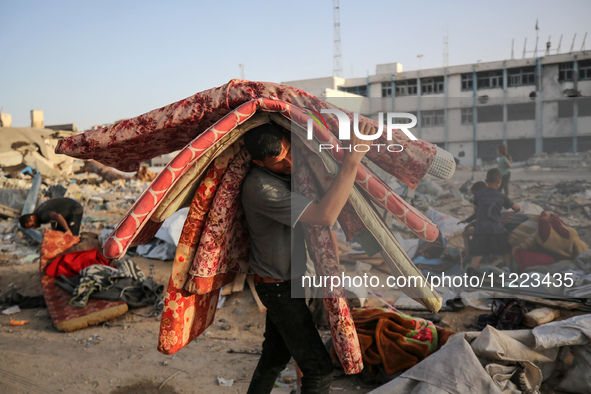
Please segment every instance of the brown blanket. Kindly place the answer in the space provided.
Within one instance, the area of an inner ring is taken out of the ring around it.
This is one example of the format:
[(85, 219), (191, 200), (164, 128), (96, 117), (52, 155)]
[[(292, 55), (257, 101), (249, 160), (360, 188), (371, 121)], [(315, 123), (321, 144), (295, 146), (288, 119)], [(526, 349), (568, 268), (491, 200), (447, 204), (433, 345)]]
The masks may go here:
[[(371, 374), (375, 375), (377, 366), (382, 364), (386, 373), (390, 375), (413, 366), (441, 347), (454, 332), (437, 327), (431, 322), (426, 320), (409, 316), (404, 314), (378, 308), (353, 310), (352, 314), (359, 340), (364, 364)], [(335, 359), (333, 347), (333, 359)]]

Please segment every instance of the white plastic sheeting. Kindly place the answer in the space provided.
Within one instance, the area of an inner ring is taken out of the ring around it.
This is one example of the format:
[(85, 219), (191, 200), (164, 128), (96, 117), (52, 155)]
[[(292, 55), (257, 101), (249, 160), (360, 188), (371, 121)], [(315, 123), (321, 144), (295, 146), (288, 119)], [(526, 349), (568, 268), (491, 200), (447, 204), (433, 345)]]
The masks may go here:
[(563, 321), (553, 322), (537, 327), (532, 330), (500, 331), (489, 326), (482, 332), (470, 332), (456, 334), (438, 351), (404, 373), (399, 377), (371, 392), (373, 394), (406, 393), (437, 394), (462, 393), (496, 393), (509, 394), (527, 392), (536, 392), (544, 381), (551, 388), (571, 393), (591, 393), (591, 315), (581, 315)]

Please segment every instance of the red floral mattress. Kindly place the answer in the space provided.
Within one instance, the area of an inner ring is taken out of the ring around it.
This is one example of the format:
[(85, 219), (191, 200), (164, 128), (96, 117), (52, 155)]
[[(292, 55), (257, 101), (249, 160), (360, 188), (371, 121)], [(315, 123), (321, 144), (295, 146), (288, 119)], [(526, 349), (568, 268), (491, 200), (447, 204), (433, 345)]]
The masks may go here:
[[(296, 106), (298, 102), (319, 113), (321, 109), (338, 109), (346, 113), (353, 119), (353, 114), (315, 97), (299, 89), (284, 85), (267, 82), (257, 82), (234, 79), (222, 86), (203, 91), (185, 99), (130, 119), (119, 121), (107, 127), (90, 131), (61, 140), (56, 148), (56, 152), (82, 159), (93, 159), (111, 167), (128, 172), (137, 171), (141, 162), (181, 149), (207, 130), (220, 119), (245, 103), (262, 98)], [(374, 148), (366, 155), (370, 160), (414, 189), (427, 172), (436, 155), (436, 146), (420, 140), (412, 141), (403, 133), (395, 130), (392, 143), (399, 143), (406, 148), (401, 153), (379, 152)], [(325, 115), (329, 130), (338, 130), (336, 117)], [(388, 143), (383, 136), (375, 143)], [(305, 116), (303, 126), (309, 117)], [(371, 121), (377, 128), (377, 121)]]
[[(137, 169), (140, 162), (183, 148), (180, 152), (153, 181), (122, 220), (104, 246), (105, 257), (116, 258), (122, 256), (128, 247), (149, 241), (165, 219), (182, 206), (191, 206), (174, 262), (159, 336), (159, 350), (170, 354), (183, 347), (206, 328), (213, 319), (220, 286), (229, 282), (240, 266), (244, 271), (244, 250), (237, 247), (236, 239), (247, 239), (238, 219), (241, 210), (232, 199), (243, 176), (226, 181), (228, 166), (238, 155), (241, 136), (250, 129), (267, 122), (270, 118), (289, 129), (290, 122), (305, 130), (309, 115), (296, 105), (298, 98), (304, 97), (317, 110), (335, 107), (300, 90), (278, 84), (232, 80), (226, 85), (199, 93), (189, 98), (131, 119), (118, 122), (108, 127), (64, 139), (58, 145), (56, 152), (84, 159), (93, 159), (125, 171)], [(365, 195), (355, 191), (339, 219), (350, 237), (368, 228), (382, 248), (384, 257), (393, 270), (404, 275), (421, 274), (391, 237), (380, 235), (390, 233), (379, 217), (374, 217), (369, 199), (390, 212), (421, 238), (431, 241), (437, 238), (438, 231), (434, 224), (399, 197), (365, 165), (361, 165), (357, 172), (356, 189), (363, 190)], [(402, 153), (392, 154), (369, 152), (367, 158), (414, 189), (440, 154), (435, 146), (423, 141), (411, 141), (401, 132), (394, 131), (395, 140), (406, 148)], [(348, 374), (357, 372), (362, 368), (359, 347), (347, 306), (338, 289), (327, 303), (335, 347)], [(327, 229), (310, 226), (306, 229), (309, 253), (322, 273), (335, 274), (338, 267), (335, 254), (327, 253)], [(438, 296), (427, 287), (411, 289), (411, 295), (436, 312), (442, 304)], [(335, 137), (324, 128), (313, 122), (315, 142), (339, 144)], [(214, 223), (206, 223), (206, 217), (219, 197), (222, 211), (233, 213), (223, 215)], [(315, 177), (316, 182), (326, 181), (330, 174), (317, 171), (307, 177)], [(330, 152), (331, 158), (325, 156), (322, 160), (338, 163), (343, 159), (342, 154)], [(327, 117), (329, 129), (336, 130), (336, 118)], [(231, 234), (227, 242), (218, 235)], [(308, 190), (321, 195), (325, 190)], [(218, 190), (231, 190), (228, 195)]]

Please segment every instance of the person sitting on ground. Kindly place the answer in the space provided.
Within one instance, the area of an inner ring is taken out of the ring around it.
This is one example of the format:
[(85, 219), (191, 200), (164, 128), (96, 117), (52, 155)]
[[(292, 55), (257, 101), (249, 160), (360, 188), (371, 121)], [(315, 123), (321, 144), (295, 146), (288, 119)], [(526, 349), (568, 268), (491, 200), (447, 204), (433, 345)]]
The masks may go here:
[[(458, 224), (462, 224), (467, 223), (467, 224), (462, 233), (462, 236), (464, 244), (464, 258), (468, 258), (470, 256), (469, 247), (470, 242), (472, 237), (474, 233), (474, 223), (478, 214), (475, 213), (468, 218), (458, 222)], [(480, 191), (486, 189), (486, 183), (482, 181), (479, 181), (472, 185), (471, 190), (473, 197)]]
[(475, 211), (477, 215), (474, 231), (474, 235), (470, 244), (470, 253), (473, 255), (471, 265), (476, 271), (479, 267), (483, 256), (494, 255), (502, 255), (505, 262), (506, 266), (510, 266), (511, 260), (510, 252), (511, 248), (507, 241), (507, 234), (504, 229), (502, 223), (501, 208), (511, 208), (515, 211), (519, 211), (521, 208), (498, 190), (502, 181), (502, 174), (497, 168), (487, 171), (486, 181), (487, 188), (477, 193), (474, 199)]
[(69, 198), (52, 198), (43, 203), (31, 214), (27, 214), (20, 217), (19, 221), (21, 226), (25, 228), (31, 228), (36, 229), (42, 224), (51, 223), (53, 229), (58, 230), (73, 235), (79, 235), (83, 212), (83, 208), (81, 204), (74, 200)]

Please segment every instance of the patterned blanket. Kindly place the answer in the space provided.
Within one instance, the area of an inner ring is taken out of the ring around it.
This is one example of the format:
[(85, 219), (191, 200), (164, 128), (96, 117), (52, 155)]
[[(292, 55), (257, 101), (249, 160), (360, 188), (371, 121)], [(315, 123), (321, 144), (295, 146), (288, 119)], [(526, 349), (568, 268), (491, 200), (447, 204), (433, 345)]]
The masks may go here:
[(431, 322), (424, 319), (412, 317), (404, 314), (378, 308), (358, 309), (351, 313), (359, 339), (364, 363), (370, 374), (375, 375), (378, 365), (383, 365), (385, 372), (389, 375), (412, 367), (445, 344), (449, 337), (455, 332), (437, 327)]
[[(245, 270), (247, 238), (236, 193), (247, 170), (248, 160), (240, 150), (240, 138), (247, 131), (271, 120), (290, 130), (290, 124), (305, 130), (309, 121), (308, 108), (298, 107), (298, 99), (305, 98), (314, 111), (335, 107), (300, 90), (277, 84), (233, 80), (224, 86), (199, 93), (191, 97), (131, 119), (118, 122), (113, 125), (62, 140), (55, 151), (84, 159), (92, 159), (125, 171), (137, 170), (140, 162), (182, 148), (181, 152), (170, 162), (138, 199), (104, 245), (104, 255), (110, 258), (119, 258), (131, 246), (149, 241), (165, 219), (181, 207), (191, 206), (176, 253), (166, 298), (159, 339), (159, 350), (169, 354), (179, 350), (206, 329), (213, 320), (220, 288), (231, 280), (239, 269)], [(422, 238), (431, 241), (437, 238), (438, 231), (434, 224), (400, 198), (363, 163), (358, 169), (356, 184), (348, 205), (339, 219), (347, 227), (350, 238), (362, 231), (368, 231), (375, 237), (385, 259), (395, 273), (406, 275), (421, 275), (396, 242), (387, 227), (375, 212), (370, 200), (389, 211)], [(394, 130), (394, 142), (406, 147), (400, 154), (369, 151), (367, 158), (414, 189), (436, 160), (439, 152), (435, 146), (420, 140), (410, 141), (404, 133)], [(329, 319), (339, 358), (348, 373), (358, 373), (362, 367), (359, 345), (346, 302), (342, 297), (341, 289), (337, 289), (332, 297), (327, 300)], [(307, 247), (318, 271), (330, 275), (338, 266), (327, 236), (329, 229), (316, 226), (306, 226)], [(326, 116), (328, 129), (312, 121), (315, 143), (330, 143), (336, 146), (339, 142), (329, 130), (338, 130), (336, 117)], [(297, 174), (305, 177), (301, 192), (320, 198), (325, 190), (312, 187), (314, 183), (322, 185), (334, 170), (325, 173), (312, 172)], [(407, 290), (433, 312), (441, 306), (441, 299), (427, 287)], [(321, 161), (338, 165), (343, 159), (343, 153), (333, 151)]]

